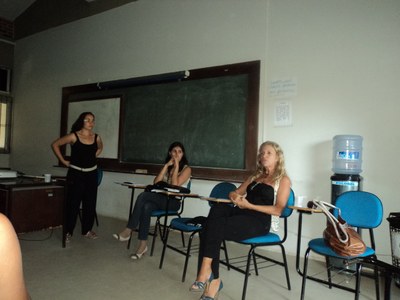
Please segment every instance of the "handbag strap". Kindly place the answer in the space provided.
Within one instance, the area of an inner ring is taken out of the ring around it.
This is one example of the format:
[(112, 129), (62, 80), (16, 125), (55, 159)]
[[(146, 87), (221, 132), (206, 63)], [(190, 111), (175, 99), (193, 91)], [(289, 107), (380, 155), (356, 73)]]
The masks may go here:
[[(329, 203), (319, 200), (313, 200), (314, 205), (320, 209), (321, 209), (323, 213), (327, 216), (328, 220), (332, 225), (335, 231), (337, 237), (342, 243), (346, 243), (349, 239), (349, 237), (347, 231), (345, 230), (346, 226), (339, 221), (329, 210), (328, 207), (339, 210), (338, 211), (340, 217), (341, 213), (341, 209)], [(343, 235), (339, 234), (339, 229), (343, 234)], [(341, 237), (344, 236), (345, 238)]]

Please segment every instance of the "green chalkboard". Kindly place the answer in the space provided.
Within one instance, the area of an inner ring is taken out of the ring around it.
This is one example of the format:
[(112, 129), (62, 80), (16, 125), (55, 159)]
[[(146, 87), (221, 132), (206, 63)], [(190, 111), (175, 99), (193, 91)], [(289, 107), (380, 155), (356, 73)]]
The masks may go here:
[[(69, 107), (78, 108), (93, 100), (94, 107), (102, 98), (101, 103), (120, 99), (120, 118), (111, 121), (108, 110), (100, 110), (96, 115), (96, 120), (107, 120), (115, 124), (104, 124), (119, 129), (118, 145), (112, 148), (119, 154), (98, 160), (104, 170), (123, 172), (145, 171), (149, 174), (156, 174), (164, 162), (168, 147), (173, 141), (179, 141), (184, 144), (189, 162), (193, 169), (193, 178), (239, 181), (247, 177), (255, 168), (256, 163), (257, 143), (260, 61), (248, 62), (135, 78), (69, 87), (63, 87), (63, 102), (60, 134), (66, 134)], [(115, 140), (115, 136), (107, 136), (107, 133), (99, 132), (105, 144), (109, 141)]]
[(236, 75), (195, 80), (135, 87), (128, 90), (126, 94), (122, 152), (122, 160), (126, 162), (163, 164), (169, 144), (173, 141), (181, 141), (184, 145), (191, 166), (236, 169), (245, 169), (245, 161), (246, 103), (248, 95), (248, 75)]

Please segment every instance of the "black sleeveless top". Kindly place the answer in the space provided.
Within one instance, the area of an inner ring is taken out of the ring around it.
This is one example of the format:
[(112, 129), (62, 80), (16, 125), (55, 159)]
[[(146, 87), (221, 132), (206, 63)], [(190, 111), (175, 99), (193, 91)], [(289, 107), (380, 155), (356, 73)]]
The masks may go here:
[(94, 143), (89, 145), (81, 143), (77, 134), (75, 133), (74, 133), (77, 138), (77, 141), (72, 145), (71, 146), (71, 159), (70, 163), (75, 166), (82, 168), (89, 168), (95, 166), (97, 162), (96, 153), (98, 149), (97, 142), (97, 134), (95, 134), (95, 136)]
[[(252, 181), (248, 186), (246, 191), (247, 193), (246, 197), (249, 202), (256, 205), (274, 205), (274, 188), (268, 184)], [(251, 210), (245, 210), (247, 214), (253, 215), (258, 218), (264, 222), (268, 222), (268, 225), (271, 221), (271, 215), (266, 214), (264, 213)]]

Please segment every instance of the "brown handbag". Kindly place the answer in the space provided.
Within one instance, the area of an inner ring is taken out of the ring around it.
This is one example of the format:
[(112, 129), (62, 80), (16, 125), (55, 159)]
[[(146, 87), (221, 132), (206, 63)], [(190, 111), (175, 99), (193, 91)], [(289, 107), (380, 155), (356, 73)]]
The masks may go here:
[[(341, 256), (348, 257), (352, 257), (360, 255), (365, 252), (366, 246), (361, 237), (353, 228), (349, 226), (346, 222), (341, 216), (341, 212), (339, 208), (329, 203), (317, 200), (314, 200), (314, 205), (321, 209), (327, 218), (327, 226), (323, 233), (323, 236), (328, 245), (331, 247), (334, 252)], [(338, 210), (338, 218), (335, 217), (327, 207)]]

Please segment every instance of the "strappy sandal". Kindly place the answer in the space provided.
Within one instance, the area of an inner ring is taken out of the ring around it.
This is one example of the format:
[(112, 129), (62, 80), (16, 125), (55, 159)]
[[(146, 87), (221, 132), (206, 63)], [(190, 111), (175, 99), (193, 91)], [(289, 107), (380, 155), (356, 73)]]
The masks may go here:
[(205, 288), (206, 284), (206, 282), (196, 281), (194, 281), (194, 282), (190, 288), (189, 291), (194, 292), (203, 292)]
[(194, 281), (194, 282), (190, 288), (189, 287), (189, 291), (194, 292), (204, 292), (207, 282), (209, 282), (214, 279), (213, 273), (211, 273), (209, 279), (205, 282), (198, 281)]
[(142, 258), (143, 254), (144, 256), (148, 250), (148, 249), (147, 245), (144, 250), (140, 253), (131, 254), (130, 257), (130, 258), (134, 260), (138, 260)]
[(114, 233), (113, 236), (115, 239), (121, 242), (129, 241), (131, 237), (130, 236), (130, 235), (126, 237), (123, 237), (122, 235)]
[(93, 231), (89, 231), (83, 236), (86, 238), (91, 239), (93, 240), (98, 238), (97, 234)]
[(68, 243), (71, 241), (72, 235), (69, 233), (67, 233), (65, 237), (65, 242)]

